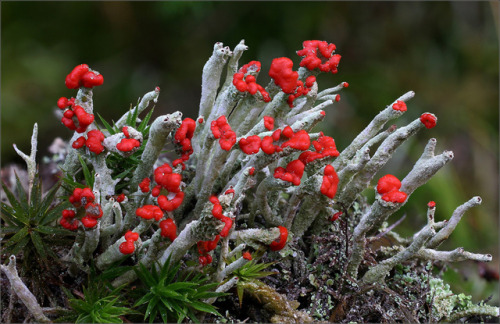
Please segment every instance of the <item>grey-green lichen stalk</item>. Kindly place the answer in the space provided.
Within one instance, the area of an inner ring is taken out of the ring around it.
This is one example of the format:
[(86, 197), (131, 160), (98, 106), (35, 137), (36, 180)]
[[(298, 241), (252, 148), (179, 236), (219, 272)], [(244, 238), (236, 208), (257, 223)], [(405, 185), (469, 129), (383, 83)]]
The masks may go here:
[[(61, 167), (66, 177), (76, 181), (75, 175), (84, 167), (93, 174), (84, 184), (90, 191), (81, 188), (59, 193), (69, 195), (77, 216), (69, 219), (67, 228), (77, 231), (74, 245), (63, 259), (75, 273), (79, 270), (88, 272), (91, 259), (101, 272), (123, 259), (149, 267), (171, 261), (199, 259), (200, 267), (211, 266), (215, 268), (212, 280), (221, 284), (218, 291), (227, 291), (239, 281), (232, 273), (248, 264), (248, 259), (240, 257), (230, 264), (229, 258), (246, 250), (267, 250), (278, 262), (292, 243), (303, 242), (306, 235), (320, 235), (333, 216), (348, 212), (357, 202), (362, 192), (371, 186), (375, 177), (402, 143), (415, 134), (436, 125), (437, 117), (427, 112), (404, 127), (397, 128), (386, 123), (403, 115), (414, 92), (407, 92), (383, 109), (347, 147), (338, 151), (332, 138), (312, 131), (313, 127), (323, 120), (327, 109), (341, 99), (338, 92), (349, 85), (345, 82), (321, 92), (315, 76), (322, 72), (336, 73), (340, 58), (333, 44), (317, 41), (305, 41), (303, 49), (297, 52), (303, 59), (297, 72), (293, 70), (293, 62), (286, 57), (273, 60), (270, 73), (272, 79), (265, 88), (256, 82), (261, 66), (259, 61), (238, 64), (247, 47), (242, 40), (233, 51), (216, 42), (212, 55), (203, 68), (201, 100), (197, 119), (183, 118), (181, 111), (158, 116), (148, 125), (149, 116), (140, 120), (139, 115), (159, 100), (160, 88), (149, 92), (113, 125), (98, 126), (97, 120), (85, 126), (84, 119), (94, 115), (92, 87), (99, 84), (76, 84), (77, 93), (74, 101), (59, 106), (68, 118), (66, 126), (74, 130), (65, 162)], [(467, 260), (491, 261), (491, 256), (471, 253), (461, 248), (451, 251), (440, 251), (436, 248), (449, 237), (466, 211), (482, 201), (477, 196), (458, 208), (447, 222), (434, 223), (435, 205), (429, 205), (427, 224), (410, 239), (401, 239), (395, 252), (367, 271), (360, 271), (366, 252), (366, 242), (388, 218), (402, 207), (416, 189), (424, 184), (454, 156), (448, 151), (435, 155), (436, 139), (431, 138), (410, 173), (402, 181), (378, 182), (375, 202), (352, 224), (353, 231), (348, 236), (347, 272), (354, 285), (381, 284), (395, 266), (412, 259), (452, 262)], [(432, 285), (434, 293), (433, 314), (435, 320), (454, 320), (473, 314), (498, 315), (498, 308), (464, 303), (456, 312), (439, 299), (446, 286), (436, 280)], [(34, 176), (37, 128), (35, 123), (30, 157), (15, 149), (26, 161), (31, 182)], [(129, 271), (115, 280), (112, 285), (118, 286), (135, 281), (135, 272)], [(24, 291), (15, 274), (11, 260), (10, 266), (2, 266), (12, 284)], [(39, 321), (45, 320), (31, 298), (21, 298)], [(70, 75), (74, 83), (79, 73), (98, 73), (80, 65)], [(128, 172), (116, 171), (129, 160), (135, 162)], [(178, 155), (165, 156), (162, 151), (173, 147)], [(257, 296), (268, 288), (257, 287), (252, 292)], [(391, 230), (388, 235), (398, 238)], [(311, 318), (301, 313), (302, 318)]]

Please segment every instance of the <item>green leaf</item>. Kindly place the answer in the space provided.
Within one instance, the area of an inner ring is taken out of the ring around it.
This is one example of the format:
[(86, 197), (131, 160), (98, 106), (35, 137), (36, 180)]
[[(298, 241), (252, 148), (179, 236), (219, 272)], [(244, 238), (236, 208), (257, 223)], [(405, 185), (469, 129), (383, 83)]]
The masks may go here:
[(16, 226), (4, 226), (0, 228), (1, 233), (5, 235), (6, 234), (10, 234), (17, 233), (20, 229), (22, 227)]
[(137, 130), (144, 134), (145, 135), (143, 132), (146, 128), (148, 125), (150, 119), (153, 113), (154, 109), (154, 106), (148, 113), (139, 125)]
[(36, 231), (32, 231), (30, 234), (31, 238), (32, 241), (35, 247), (35, 248), (42, 259), (45, 259), (47, 255), (46, 252), (47, 247), (45, 245), (42, 241), (42, 240), (40, 236)]
[(15, 226), (23, 227), (25, 224), (19, 220), (17, 216), (20, 213), (22, 216), (23, 212), (18, 212), (11, 207), (3, 203), (1, 203), (1, 207), (0, 212), (1, 210), (0, 216), (7, 224)]
[(216, 315), (221, 315), (216, 311), (215, 307), (209, 304), (202, 302), (195, 301), (191, 301), (190, 303), (190, 307), (191, 306), (197, 310), (207, 313), (210, 313)]
[(29, 211), (28, 200), (26, 193), (21, 183), (19, 178), (16, 173), (16, 191), (19, 198), (19, 202), (21, 205), (21, 206), (25, 212), (26, 215), (29, 215)]
[[(22, 240), (11, 249), (9, 249), (10, 253), (14, 255), (16, 255), (22, 251), (30, 241), (31, 241), (29, 236), (25, 236)], [(26, 258), (26, 255), (25, 256)]]
[(34, 178), (31, 190), (30, 199), (30, 215), (34, 216), (35, 215), (36, 215), (39, 209), (42, 198), (42, 188), (41, 184), (38, 173)]
[(149, 302), (147, 308), (145, 312), (144, 319), (147, 319), (150, 315), (152, 311), (156, 306), (160, 300), (158, 296), (154, 296)]
[(139, 266), (139, 269), (135, 268), (134, 269), (134, 270), (141, 281), (145, 283), (147, 286), (152, 287), (156, 285), (156, 281), (153, 279), (151, 274), (147, 269), (141, 262), (138, 266)]
[(244, 289), (242, 285), (237, 285), (237, 293), (239, 301), (240, 309), (242, 306), (243, 297), (244, 293)]
[(78, 154), (78, 158), (80, 162), (81, 163), (85, 181), (86, 181), (86, 185), (90, 187), (91, 188), (93, 188), (94, 184), (94, 176), (89, 170), (86, 163), (85, 162), (82, 157)]
[[(2, 182), (2, 186), (10, 204), (15, 211), (15, 216), (18, 220), (24, 224), (27, 224), (28, 220), (27, 214), (25, 209), (23, 208), (21, 204), (16, 198), (12, 192), (8, 189), (6, 185)], [(4, 206), (3, 202), (2, 204), (2, 208)]]
[(65, 201), (57, 205), (44, 214), (39, 221), (40, 226), (41, 225), (47, 225), (51, 223), (62, 215), (62, 211), (70, 207), (70, 203), (67, 201)]
[(60, 182), (59, 182), (53, 186), (47, 193), (40, 205), (39, 210), (40, 213), (45, 214), (53, 202), (56, 194), (58, 190), (60, 187)]
[(113, 179), (117, 179), (121, 178), (120, 179), (124, 178), (127, 174), (131, 173), (136, 167), (134, 166), (130, 168), (129, 168), (117, 175), (112, 177)]
[(111, 135), (116, 134), (115, 130), (111, 126), (98, 112), (97, 114), (100, 120), (104, 126), (110, 134)]
[(9, 240), (5, 245), (4, 243), (4, 247), (8, 247), (20, 242), (22, 240), (28, 235), (28, 227), (23, 227), (22, 229), (9, 239)]
[(111, 265), (109, 268), (102, 272), (99, 276), (99, 280), (107, 281), (108, 280), (112, 280), (120, 276), (129, 271), (134, 267), (130, 266), (115, 266)]
[(82, 184), (75, 181), (74, 180), (67, 177), (63, 177), (65, 178), (62, 178), (62, 181), (66, 183), (70, 186), (69, 188), (63, 186), (67, 191), (72, 192), (74, 188), (85, 188), (85, 185)]
[(56, 235), (62, 235), (60, 236), (68, 235), (72, 236), (76, 235), (76, 233), (72, 231), (62, 228), (56, 228), (48, 226), (40, 225), (35, 228), (35, 231), (37, 231), (43, 234)]

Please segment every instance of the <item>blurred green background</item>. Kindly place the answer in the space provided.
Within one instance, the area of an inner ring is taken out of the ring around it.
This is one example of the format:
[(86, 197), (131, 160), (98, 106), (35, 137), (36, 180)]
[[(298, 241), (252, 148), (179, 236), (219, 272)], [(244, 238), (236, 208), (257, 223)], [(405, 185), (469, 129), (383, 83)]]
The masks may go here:
[[(408, 204), (389, 221), (394, 222), (406, 212), (407, 217), (398, 230), (408, 236), (425, 223), (426, 202), (436, 200), (438, 220), (448, 218), (455, 207), (476, 195), (483, 197), (483, 204), (468, 212), (444, 248), (449, 250), (462, 245), (466, 250), (494, 254), (494, 261), (488, 266), (498, 272), (498, 201), (499, 73), (498, 2), (470, 2), (1, 2), (1, 164), (23, 161), (14, 154), (12, 142), (27, 153), (33, 123), (38, 122), (40, 129), (39, 156), (47, 154), (47, 148), (55, 137), (69, 138), (70, 132), (53, 116), (57, 99), (62, 96), (70, 97), (76, 93), (64, 87), (64, 78), (76, 64), (86, 63), (103, 74), (106, 82), (94, 92), (95, 110), (108, 120), (115, 119), (142, 95), (158, 86), (162, 89), (155, 115), (181, 110), (188, 117), (196, 118), (200, 97), (201, 71), (212, 50), (214, 42), (220, 41), (232, 48), (243, 38), (249, 48), (240, 61), (260, 60), (266, 72), (273, 58), (283, 56), (291, 57), (297, 69), (300, 58), (295, 55), (303, 40), (318, 39), (334, 43), (342, 57), (338, 75), (321, 75), (318, 79), (320, 90), (347, 80), (351, 86), (341, 92), (342, 99), (335, 107), (327, 109), (327, 117), (319, 129), (335, 138), (339, 150), (343, 149), (377, 112), (407, 91), (414, 90), (417, 96), (408, 103), (408, 112), (395, 123), (403, 126), (427, 111), (435, 113), (439, 118), (437, 127), (420, 133), (403, 146), (377, 178), (389, 172), (402, 179), (420, 154), (428, 138), (438, 138), (438, 151), (452, 150), (456, 157), (425, 186), (417, 190)], [(471, 293), (477, 298), (485, 298), (493, 294), (493, 302), (498, 304), (498, 282), (489, 283), (479, 277), (477, 264), (465, 261), (446, 274), (456, 290)], [(267, 84), (269, 77), (263, 72), (259, 78), (259, 84)]]

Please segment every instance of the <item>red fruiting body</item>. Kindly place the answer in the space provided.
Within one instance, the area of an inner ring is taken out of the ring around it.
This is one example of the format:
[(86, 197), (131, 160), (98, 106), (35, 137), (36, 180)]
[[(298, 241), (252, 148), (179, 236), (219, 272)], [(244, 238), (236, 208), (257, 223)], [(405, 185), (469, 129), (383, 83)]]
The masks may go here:
[(265, 128), (269, 130), (270, 132), (274, 127), (274, 118), (273, 118), (269, 116), (265, 116), (263, 117), (264, 123)]
[(126, 138), (130, 138), (130, 135), (128, 131), (128, 127), (126, 126), (125, 125), (122, 129), (122, 131)]
[(251, 253), (247, 251), (245, 251), (242, 255), (243, 258), (247, 260), (251, 261), (252, 259)]
[(181, 158), (182, 159), (176, 159), (173, 161), (172, 162), (172, 166), (175, 167), (180, 164), (181, 164), (182, 170), (185, 170), (186, 167), (184, 163), (182, 162), (185, 161)]
[(407, 108), (406, 103), (400, 100), (397, 100), (392, 106), (393, 110), (401, 111), (403, 112), (407, 111)]
[[(310, 146), (310, 137), (306, 130), (299, 130), (298, 132), (294, 133), (290, 139), (282, 144), (280, 148), (284, 148), (289, 146), (295, 149), (300, 150), (307, 150)], [(283, 134), (285, 134), (285, 130), (284, 129)]]
[(396, 190), (397, 190), (401, 187), (401, 183), (399, 179), (394, 176), (390, 174), (388, 174), (379, 179), (377, 187), (377, 192), (382, 195), (389, 192)]
[(85, 137), (84, 136), (80, 136), (78, 139), (73, 142), (72, 146), (74, 149), (78, 149), (84, 146), (86, 141)]
[(224, 150), (229, 151), (236, 142), (236, 132), (232, 131), (230, 126), (227, 122), (225, 115), (218, 117), (218, 119), (211, 122), (211, 130), (214, 137), (219, 140), (220, 147)]
[(399, 191), (399, 189), (401, 186), (401, 182), (395, 176), (388, 174), (379, 179), (377, 186), (377, 192), (383, 196), (381, 197), (384, 201), (396, 203), (402, 203), (407, 199), (407, 194), (403, 192)]
[(197, 121), (200, 125), (201, 124), (204, 122), (204, 119), (200, 117), (200, 119), (199, 117)]
[(83, 204), (86, 205), (86, 204), (94, 201), (95, 197), (91, 189), (87, 187), (83, 188), (75, 188), (72, 194), (69, 198), (69, 202), (74, 206), (78, 208), (79, 207)]
[(294, 135), (294, 131), (293, 130), (290, 126), (286, 126), (281, 133), (284, 136), (288, 138), (290, 138)]
[(205, 266), (205, 265), (209, 264), (207, 256), (199, 256), (199, 263), (201, 266)]
[(96, 226), (97, 224), (97, 219), (93, 217), (83, 216), (85, 217), (82, 217), (81, 221), (84, 226), (88, 228), (92, 228)]
[[(79, 133), (83, 133), (87, 128), (94, 120), (94, 115), (86, 112), (82, 107), (78, 105), (74, 105), (74, 97), (68, 100), (63, 97), (58, 100), (58, 106), (63, 109), (70, 106), (73, 110), (69, 109), (64, 112), (61, 122), (68, 128), (72, 130), (75, 130)], [(77, 127), (73, 118), (75, 115), (78, 122), (78, 126)]]
[(213, 195), (211, 197), (210, 195), (209, 201), (213, 204), (220, 204), (220, 203), (217, 197)]
[(278, 251), (284, 248), (284, 245), (285, 247), (288, 236), (288, 231), (285, 227), (281, 226), (278, 226), (280, 233), (280, 235), (278, 239), (274, 241), (270, 244), (270, 249), (273, 251)]
[(272, 61), (269, 73), (269, 76), (274, 79), (275, 84), (281, 88), (284, 93), (291, 94), (294, 92), (297, 86), (298, 72), (292, 70), (293, 64), (291, 59), (284, 57), (280, 57), (282, 58), (277, 58)]
[(149, 178), (145, 178), (139, 183), (139, 187), (141, 191), (141, 192), (145, 193), (150, 191), (150, 186), (151, 180)]
[(101, 218), (103, 214), (100, 204), (91, 202), (90, 202), (85, 205), (86, 215), (88, 217)]
[(288, 103), (290, 108), (293, 108), (294, 106), (293, 104), (294, 100), (301, 96), (306, 95), (308, 94), (314, 84), (315, 80), (316, 82), (316, 77), (314, 76), (309, 76), (306, 80), (305, 86), (302, 81), (297, 81), (297, 85), (295, 90), (294, 93), (289, 96), (287, 102)]
[(335, 101), (338, 102), (339, 102), (341, 97), (339, 97), (341, 96), (337, 94), (335, 98)]
[(193, 119), (189, 118), (185, 118), (177, 130), (174, 136), (175, 143), (182, 145), (182, 149), (183, 153), (186, 157), (186, 161), (193, 152), (192, 146), (191, 144), (191, 140), (194, 134), (196, 127), (196, 123)]
[(216, 237), (211, 241), (200, 241), (197, 243), (198, 251), (200, 255), (204, 255), (211, 251), (215, 249), (220, 238), (220, 235), (216, 235)]
[(67, 76), (65, 82), (67, 88), (71, 89), (75, 89), (80, 87), (80, 84), (82, 76), (89, 71), (89, 68), (87, 64), (83, 64), (76, 66)]
[(403, 192), (399, 191), (392, 191), (383, 195), (382, 194), (382, 199), (385, 201), (396, 203), (402, 203), (406, 200), (407, 196), (407, 194)]
[(199, 263), (203, 266), (204, 266), (211, 263), (212, 261), (212, 257), (207, 253), (215, 249), (220, 238), (221, 237), (217, 234), (213, 241), (201, 241), (197, 242), (197, 245), (198, 251), (200, 255), (199, 259)]
[[(281, 129), (278, 129), (274, 131), (271, 136), (274, 142), (275, 141), (279, 141), (281, 134)], [(292, 131), (293, 133), (293, 130)]]
[(345, 82), (343, 82), (343, 87), (347, 88), (348, 86), (349, 88), (349, 83)]
[(222, 237), (227, 237), (231, 228), (233, 224), (233, 223), (232, 219), (228, 217), (224, 217), (222, 220), (225, 224), (224, 228), (221, 230), (220, 235)]
[(163, 212), (158, 206), (150, 205), (145, 205), (136, 209), (136, 215), (144, 219), (149, 220), (154, 218), (156, 221), (160, 220), (163, 216)]
[(87, 72), (82, 76), (80, 80), (80, 84), (84, 87), (89, 88), (91, 88), (95, 86), (99, 86), (103, 84), (103, 76), (100, 74), (96, 74), (93, 72)]
[(139, 234), (130, 230), (129, 230), (125, 233), (124, 237), (126, 241), (132, 241), (134, 242), (138, 240), (139, 238)]
[(261, 85), (257, 84), (255, 76), (251, 74), (247, 74), (248, 70), (252, 73), (256, 73), (260, 71), (261, 65), (260, 61), (252, 61), (247, 64), (241, 67), (239, 71), (233, 75), (233, 84), (239, 92), (249, 92), (252, 96), (258, 91), (260, 92), (265, 102), (269, 102), (271, 99), (269, 95)]
[(73, 111), (68, 109), (69, 110), (66, 110), (63, 114), (64, 117), (69, 119), (73, 117), (74, 116), (74, 112)]
[(261, 148), (264, 153), (269, 154), (269, 155), (274, 153), (276, 151), (276, 147), (280, 147), (278, 146), (273, 145), (273, 138), (270, 136), (266, 136), (262, 139), (261, 144)]
[(70, 219), (62, 218), (61, 218), (59, 223), (62, 226), (66, 229), (74, 231), (75, 230), (78, 228), (79, 221), (75, 219), (70, 222)]
[(75, 125), (73, 120), (63, 116), (61, 120), (61, 121), (68, 129), (72, 130), (76, 130), (76, 125)]
[(158, 198), (158, 204), (160, 208), (166, 211), (173, 211), (179, 207), (182, 203), (184, 198), (184, 192), (180, 191), (175, 194), (175, 197), (170, 200), (165, 196), (163, 195), (159, 195)]
[(128, 254), (132, 254), (135, 250), (134, 242), (132, 241), (125, 241), (127, 242), (122, 242), (119, 247), (119, 251), (123, 254), (128, 255)]
[(435, 115), (429, 113), (425, 113), (421, 115), (420, 120), (425, 126), (425, 127), (429, 129), (435, 127), (436, 125), (437, 119)]
[(81, 133), (85, 131), (87, 126), (91, 124), (94, 120), (94, 115), (86, 112), (81, 106), (77, 105), (73, 106), (73, 111), (77, 118), (79, 123), (79, 126), (85, 129), (82, 131), (78, 133)]
[(323, 156), (323, 155), (317, 152), (310, 151), (306, 151), (300, 154), (298, 159), (304, 163), (304, 165), (306, 165), (311, 162), (324, 157)]
[(317, 141), (313, 141), (312, 143), (316, 151), (317, 152), (309, 151), (303, 152), (298, 158), (305, 164), (309, 163), (317, 159), (328, 157), (335, 157), (339, 155), (339, 153), (336, 147), (334, 139), (328, 136), (324, 136), (322, 132), (321, 132), (319, 137)]
[(152, 189), (151, 194), (154, 197), (158, 197), (158, 196), (160, 193), (162, 187), (160, 186), (162, 185), (158, 185), (156, 186)]
[(305, 81), (305, 85), (307, 88), (311, 88), (314, 84), (316, 81), (316, 77), (314, 76), (311, 76), (307, 77)]
[(117, 149), (123, 152), (129, 152), (133, 150), (134, 148), (139, 147), (140, 147), (141, 143), (138, 140), (130, 138), (125, 138), (121, 140), (116, 146)]
[(228, 151), (231, 149), (236, 142), (236, 133), (231, 130), (225, 132), (219, 140), (219, 142), (221, 149)]
[(224, 194), (227, 194), (225, 195), (229, 194), (233, 194), (234, 196), (235, 190), (233, 188), (229, 188), (231, 189), (226, 190)]
[(220, 235), (221, 237), (225, 237), (228, 235), (233, 223), (232, 219), (222, 214), (223, 210), (222, 207), (219, 202), (218, 198), (215, 196), (211, 196), (209, 199), (210, 202), (214, 204), (212, 211), (212, 215), (217, 219), (223, 221), (225, 224), (224, 228), (221, 230)]
[(62, 211), (62, 217), (65, 218), (72, 218), (76, 216), (76, 212), (73, 210), (66, 210), (66, 209)]
[(249, 171), (249, 175), (253, 175), (255, 171), (255, 169), (253, 166)]
[(125, 199), (125, 194), (123, 193), (121, 194), (116, 197), (116, 201), (119, 203), (123, 202)]
[(102, 144), (105, 138), (103, 133), (100, 131), (95, 129), (90, 131), (87, 134), (86, 146), (88, 147), (90, 151), (98, 155), (104, 151), (104, 147)]
[(324, 174), (322, 183), (320, 188), (320, 192), (331, 199), (333, 199), (337, 191), (338, 184), (339, 180), (337, 173), (335, 171), (334, 167), (331, 165), (327, 165), (324, 170)]
[(223, 211), (223, 210), (222, 206), (218, 203), (216, 204), (214, 204), (212, 211), (212, 215), (216, 218), (220, 220), (224, 217), (222, 213)]
[(65, 97), (60, 97), (57, 102), (57, 106), (61, 109), (64, 109), (70, 107), (74, 105), (75, 98), (68, 99)]
[(431, 201), (427, 204), (428, 208), (435, 208), (436, 204), (434, 201)]
[(75, 211), (73, 210), (63, 210), (62, 213), (62, 217), (60, 221), (60, 225), (69, 230), (75, 230), (79, 227), (78, 226), (79, 221), (75, 219), (76, 220), (72, 220), (76, 215)]
[(176, 225), (172, 219), (171, 218), (167, 218), (167, 219), (160, 222), (159, 225), (161, 231), (160, 235), (163, 237), (167, 237), (169, 240), (173, 242), (177, 237), (177, 229)]
[(308, 41), (303, 41), (303, 49), (296, 52), (299, 56), (304, 57), (300, 63), (300, 66), (305, 67), (310, 70), (318, 68), (323, 72), (337, 73), (337, 69), (341, 56), (337, 54), (333, 54), (336, 48), (334, 44), (329, 44), (325, 41), (313, 40)]
[(332, 222), (337, 220), (343, 213), (342, 211), (338, 211), (340, 212), (336, 212), (330, 219), (331, 222), (332, 220)]
[(240, 148), (244, 153), (249, 155), (258, 153), (260, 149), (261, 144), (261, 140), (259, 136), (258, 135), (254, 135), (246, 138), (241, 138), (238, 144)]
[(103, 76), (94, 72), (90, 71), (88, 65), (82, 64), (75, 67), (67, 76), (65, 82), (66, 86), (70, 89), (74, 89), (78, 88), (82, 86), (87, 88), (91, 88), (95, 86), (103, 85)]
[(172, 173), (172, 168), (166, 163), (154, 170), (154, 174), (155, 180), (157, 184), (166, 189), (170, 192), (174, 192), (175, 193), (180, 191), (179, 187), (182, 181), (182, 176), (176, 173)]
[(303, 162), (299, 160), (292, 160), (285, 168), (281, 167), (276, 168), (274, 172), (274, 177), (280, 179), (284, 181), (291, 182), (296, 186), (300, 185), (301, 180), (304, 170), (305, 166)]

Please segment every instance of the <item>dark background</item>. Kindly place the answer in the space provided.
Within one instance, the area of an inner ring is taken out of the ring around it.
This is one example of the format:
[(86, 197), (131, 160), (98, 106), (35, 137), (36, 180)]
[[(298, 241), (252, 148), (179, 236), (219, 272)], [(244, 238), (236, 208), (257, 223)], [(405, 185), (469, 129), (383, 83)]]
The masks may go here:
[[(411, 168), (429, 138), (438, 138), (437, 151), (452, 150), (456, 157), (425, 186), (417, 190), (408, 204), (389, 221), (394, 222), (406, 212), (407, 217), (397, 230), (408, 236), (425, 224), (426, 202), (436, 200), (438, 220), (448, 218), (455, 207), (476, 195), (483, 197), (483, 204), (468, 212), (443, 249), (452, 249), (460, 245), (470, 251), (494, 254), (494, 260), (489, 266), (498, 272), (498, 193), (499, 77), (498, 2), (466, 2), (1, 2), (1, 164), (23, 161), (14, 154), (12, 142), (27, 153), (33, 124), (39, 123), (39, 162), (56, 136), (68, 139), (71, 134), (53, 115), (58, 97), (75, 95), (75, 91), (64, 88), (64, 78), (76, 64), (86, 63), (104, 75), (105, 83), (94, 91), (95, 110), (108, 120), (117, 119), (137, 98), (159, 85), (162, 91), (155, 111), (156, 115), (180, 110), (188, 117), (196, 118), (200, 97), (201, 71), (216, 41), (220, 41), (232, 48), (243, 38), (249, 47), (240, 61), (260, 60), (263, 67), (259, 83), (265, 85), (270, 80), (266, 73), (273, 58), (283, 56), (291, 57), (297, 70), (300, 58), (295, 55), (303, 40), (318, 39), (335, 43), (342, 58), (338, 75), (321, 75), (318, 79), (320, 90), (347, 81), (351, 86), (343, 91), (340, 103), (327, 110), (327, 117), (318, 129), (335, 138), (339, 150), (343, 149), (377, 112), (407, 91), (414, 90), (417, 96), (408, 103), (408, 111), (395, 124), (405, 125), (428, 110), (439, 117), (437, 128), (421, 132), (398, 150), (393, 159), (377, 177), (390, 172), (402, 179)], [(489, 283), (479, 277), (477, 263), (464, 262), (445, 273), (455, 290), (473, 294), (475, 298), (485, 298), (493, 294), (493, 303), (498, 304), (498, 283)]]

